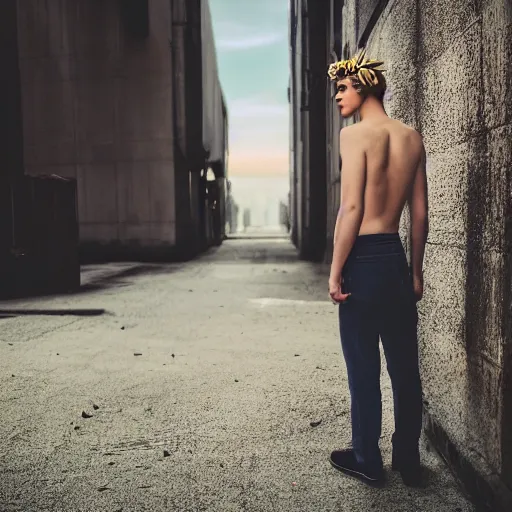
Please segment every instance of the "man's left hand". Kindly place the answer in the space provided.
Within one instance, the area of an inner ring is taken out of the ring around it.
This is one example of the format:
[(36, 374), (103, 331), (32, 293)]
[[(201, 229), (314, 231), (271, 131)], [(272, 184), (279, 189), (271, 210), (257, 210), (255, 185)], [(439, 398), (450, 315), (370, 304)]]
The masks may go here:
[(339, 304), (345, 302), (351, 294), (343, 293), (341, 287), (341, 282), (336, 281), (332, 280), (329, 280), (329, 293), (331, 300), (334, 304)]

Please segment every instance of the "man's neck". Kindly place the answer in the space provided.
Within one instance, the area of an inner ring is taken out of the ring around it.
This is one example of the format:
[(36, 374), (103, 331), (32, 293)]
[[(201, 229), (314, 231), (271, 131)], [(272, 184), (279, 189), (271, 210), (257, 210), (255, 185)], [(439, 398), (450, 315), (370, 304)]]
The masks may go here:
[(382, 103), (378, 99), (373, 96), (368, 96), (363, 103), (359, 109), (359, 114), (361, 122), (362, 121), (380, 120), (384, 118), (390, 118), (385, 111)]

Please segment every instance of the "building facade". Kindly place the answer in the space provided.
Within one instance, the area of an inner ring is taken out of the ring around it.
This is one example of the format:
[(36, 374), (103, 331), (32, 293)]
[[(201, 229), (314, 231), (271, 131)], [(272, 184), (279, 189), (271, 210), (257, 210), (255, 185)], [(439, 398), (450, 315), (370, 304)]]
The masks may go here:
[[(176, 184), (179, 192), (176, 196), (176, 210), (181, 213), (181, 220), (177, 225), (177, 245), (195, 254), (213, 243), (220, 243), (225, 233), (226, 174), (228, 153), (228, 134), (227, 111), (219, 79), (209, 3), (201, 0), (172, 0), (172, 27), (171, 52), (174, 64), (173, 79), (173, 94)], [(213, 223), (221, 225), (220, 234), (215, 236), (212, 229)], [(212, 191), (217, 198), (212, 201)]]
[(23, 170), (28, 175), (55, 174), (77, 180), (80, 241), (84, 258), (94, 259), (134, 257), (140, 259), (191, 257), (212, 242), (206, 224), (213, 213), (208, 205), (207, 170), (212, 168), (219, 191), (223, 191), (227, 142), (227, 114), (218, 77), (208, 1), (148, 0), (95, 1), (77, 0), (47, 2), (21, 0), (7, 3), (16, 7), (19, 74), (23, 133)]
[(302, 258), (314, 260), (322, 259), (325, 251), (326, 229), (327, 222), (325, 197), (326, 189), (326, 99), (328, 92), (325, 76), (328, 56), (326, 38), (319, 35), (325, 33), (329, 16), (329, 1), (290, 0), (290, 61), (291, 77), (289, 91), (291, 126), (291, 160), (290, 186), (291, 194), (290, 203), (292, 238), (297, 247)]
[[(329, 0), (312, 2), (292, 0), (290, 6), (291, 100), (295, 132), (292, 143), (292, 230), (299, 252), (307, 231), (304, 201), (325, 202), (327, 243), (322, 244), (327, 262), (332, 254), (332, 234), (339, 205), (338, 115), (333, 106), (334, 90), (329, 92), (326, 113), (325, 155), (314, 162), (303, 149), (311, 142), (303, 135), (301, 105), (312, 105), (314, 91), (308, 84), (304, 63), (350, 57), (365, 45), (370, 55), (385, 61), (389, 88), (384, 103), (388, 114), (416, 128), (425, 137), (430, 209), (430, 231), (425, 258), (425, 299), (419, 304), (421, 364), (425, 403), (425, 430), (473, 496), (490, 510), (510, 510), (512, 497), (512, 258), (512, 189), (511, 182), (512, 152), (512, 71), (509, 65), (512, 55), (512, 4), (509, 0), (467, 1), (455, 0)], [(327, 15), (326, 49), (314, 51), (307, 39), (297, 34), (310, 22), (313, 9)], [(324, 161), (327, 187), (322, 196), (308, 195), (307, 187)], [(402, 235), (405, 247), (409, 247), (407, 212), (402, 220)], [(330, 91), (325, 77), (324, 90)]]

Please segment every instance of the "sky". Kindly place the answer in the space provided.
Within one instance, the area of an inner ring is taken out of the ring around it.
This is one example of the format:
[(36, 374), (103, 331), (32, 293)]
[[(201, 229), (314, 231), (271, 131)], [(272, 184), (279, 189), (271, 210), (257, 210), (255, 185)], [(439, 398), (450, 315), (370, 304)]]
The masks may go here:
[(289, 76), (288, 35), (288, 0), (210, 0), (210, 4), (220, 79), (227, 104), (229, 120), (229, 159), (228, 176), (245, 175), (289, 175), (289, 115), (287, 93)]

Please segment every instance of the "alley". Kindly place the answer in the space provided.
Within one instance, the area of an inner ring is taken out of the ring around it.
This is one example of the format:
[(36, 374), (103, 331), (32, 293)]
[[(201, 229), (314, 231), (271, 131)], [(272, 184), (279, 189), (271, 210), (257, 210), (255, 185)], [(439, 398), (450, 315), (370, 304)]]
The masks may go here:
[[(438, 457), (423, 446), (423, 458), (428, 471), (428, 489), (408, 490), (390, 470), (390, 438), (393, 422), (389, 379), (383, 374), (384, 423), (382, 445), (389, 482), (384, 489), (374, 489), (346, 478), (331, 468), (327, 460), (331, 450), (348, 444), (350, 437), (348, 388), (338, 339), (336, 309), (326, 298), (326, 269), (297, 260), (292, 244), (284, 238), (230, 240), (195, 261), (184, 264), (114, 264), (83, 267), (83, 287), (79, 294), (0, 303), (4, 316), (0, 321), (0, 399), (2, 420), (0, 424), (0, 510), (5, 511), (271, 511), (305, 511), (468, 512), (473, 510)], [(37, 316), (11, 314), (13, 310), (40, 310)], [(57, 309), (82, 316), (48, 314)]]

